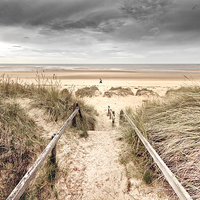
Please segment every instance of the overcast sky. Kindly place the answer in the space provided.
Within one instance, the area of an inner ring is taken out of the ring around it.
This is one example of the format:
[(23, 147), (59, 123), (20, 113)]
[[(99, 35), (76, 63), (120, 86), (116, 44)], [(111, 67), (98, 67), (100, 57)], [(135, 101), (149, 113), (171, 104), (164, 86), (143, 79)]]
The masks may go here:
[(165, 64), (178, 63), (182, 64), (191, 63), (200, 63), (200, 0), (0, 0), (0, 63), (30, 63), (75, 64), (83, 63), (88, 64), (92, 63), (107, 64), (151, 64)]

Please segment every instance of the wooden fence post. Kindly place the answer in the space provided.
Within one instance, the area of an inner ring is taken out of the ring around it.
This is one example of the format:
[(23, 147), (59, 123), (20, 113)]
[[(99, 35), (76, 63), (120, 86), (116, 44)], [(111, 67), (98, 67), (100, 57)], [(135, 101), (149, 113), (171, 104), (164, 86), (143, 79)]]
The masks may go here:
[(119, 120), (120, 124), (121, 125), (124, 120), (124, 114), (122, 109), (120, 112), (120, 122)]
[[(83, 118), (82, 113), (80, 107), (79, 108), (79, 113), (81, 121), (83, 121)], [(78, 106), (79, 106), (78, 102), (77, 105)]]
[(108, 106), (108, 112), (107, 116), (111, 115), (110, 114), (110, 106)]
[[(48, 177), (51, 183), (51, 188), (55, 187), (54, 186), (57, 169), (56, 156), (56, 143), (55, 145), (51, 152), (49, 164), (48, 162), (48, 170), (49, 172)], [(56, 135), (55, 133), (52, 137), (52, 141), (53, 139)]]
[(115, 118), (115, 111), (112, 111), (113, 116), (112, 121), (113, 125), (114, 124)]
[[(52, 148), (50, 160), (52, 164), (56, 164), (56, 143), (53, 149)], [(52, 140), (54, 138), (56, 134), (55, 133), (52, 137)]]
[[(76, 101), (73, 105), (73, 113), (75, 111), (78, 106), (79, 106), (77, 102)], [(72, 120), (72, 126), (75, 127), (76, 127), (76, 115)]]

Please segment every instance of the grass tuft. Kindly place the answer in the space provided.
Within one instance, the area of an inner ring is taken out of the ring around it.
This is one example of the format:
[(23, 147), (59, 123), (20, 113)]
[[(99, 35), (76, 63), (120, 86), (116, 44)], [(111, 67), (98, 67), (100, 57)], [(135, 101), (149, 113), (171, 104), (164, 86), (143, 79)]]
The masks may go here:
[(12, 190), (17, 184), (24, 175), (26, 173), (28, 165), (32, 161), (32, 157), (35, 158), (37, 153), (43, 149), (45, 144), (44, 140), (40, 138), (38, 133), (38, 129), (36, 125), (33, 120), (29, 118), (25, 112), (18, 104), (13, 103), (15, 104), (5, 103), (1, 98), (0, 103), (0, 152), (1, 156), (0, 169), (1, 169), (0, 174), (1, 174), (0, 179), (1, 184), (0, 189), (0, 198), (4, 199), (10, 194)]
[[(66, 120), (72, 112), (72, 107), (75, 100), (67, 89), (60, 91), (60, 83), (57, 79), (51, 80), (45, 79), (45, 76), (37, 73), (36, 76), (36, 80), (37, 84), (26, 84), (18, 79), (14, 80), (10, 77), (3, 75), (0, 79), (0, 179), (1, 183), (0, 188), (0, 199), (5, 199), (11, 192), (27, 171), (30, 166), (42, 151), (47, 144), (47, 141), (39, 136), (39, 129), (36, 125), (33, 119), (28, 116), (25, 110), (15, 103), (5, 103), (16, 98), (27, 98), (31, 99), (33, 103), (32, 106), (45, 110), (51, 121)], [(54, 165), (48, 160), (31, 183), (29, 187), (22, 196), (21, 199), (51, 199), (49, 198), (58, 199), (58, 191), (54, 184), (57, 179), (57, 172), (61, 173), (56, 163)], [(81, 108), (82, 118), (78, 114), (77, 119), (77, 129), (82, 131), (83, 137), (87, 137), (87, 130), (94, 130), (96, 121), (95, 116), (97, 113), (93, 107), (88, 106), (83, 102), (79, 102), (80, 108)]]
[(75, 93), (76, 96), (81, 98), (86, 97), (92, 97), (96, 95), (98, 91), (98, 93), (100, 93), (98, 87), (94, 86), (90, 86), (92, 87), (85, 87), (77, 90)]
[(89, 136), (87, 131), (85, 129), (81, 131), (83, 132), (81, 134), (80, 132), (80, 137), (83, 138), (87, 138)]
[(159, 96), (157, 93), (152, 90), (146, 89), (148, 88), (144, 88), (142, 89), (138, 89), (136, 93), (136, 96), (145, 96), (143, 95), (150, 96)]
[[(177, 90), (169, 90), (166, 97), (162, 102), (156, 101), (148, 102), (135, 112), (127, 109), (128, 114), (144, 136), (150, 143), (166, 164), (186, 189), (193, 199), (200, 196), (200, 183), (199, 181), (200, 177), (199, 173), (200, 159), (199, 161), (200, 153), (200, 124), (199, 120), (200, 100), (200, 87), (191, 87), (181, 88)], [(158, 179), (163, 180), (163, 176), (158, 168), (154, 163), (141, 142), (139, 140), (133, 131), (123, 131), (123, 134), (127, 142), (132, 144), (134, 157), (135, 161), (141, 164), (144, 176), (144, 180), (150, 179), (147, 171)]]
[(115, 87), (111, 87), (108, 91), (104, 92), (104, 97), (106, 97), (110, 98), (114, 95), (123, 96), (134, 95), (130, 88)]
[(143, 181), (144, 180), (146, 184), (150, 184), (152, 181), (152, 177), (149, 170), (148, 170), (144, 173), (143, 177)]

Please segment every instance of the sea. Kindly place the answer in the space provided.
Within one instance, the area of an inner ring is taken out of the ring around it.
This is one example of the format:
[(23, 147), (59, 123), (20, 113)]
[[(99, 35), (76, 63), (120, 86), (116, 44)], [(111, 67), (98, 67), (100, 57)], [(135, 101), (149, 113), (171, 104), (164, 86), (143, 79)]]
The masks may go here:
[(22, 72), (30, 71), (34, 72), (51, 71), (122, 71), (143, 72), (189, 72), (200, 73), (200, 64), (148, 64), (0, 64), (0, 70), (1, 72), (6, 71), (24, 71)]

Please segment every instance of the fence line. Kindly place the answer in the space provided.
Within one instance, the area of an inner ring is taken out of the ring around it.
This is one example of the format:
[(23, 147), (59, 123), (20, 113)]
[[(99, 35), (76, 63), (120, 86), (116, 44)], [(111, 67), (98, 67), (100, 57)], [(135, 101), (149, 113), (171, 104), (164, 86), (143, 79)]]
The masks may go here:
[(169, 183), (176, 193), (178, 195), (179, 199), (184, 200), (193, 200), (184, 188), (179, 182), (175, 176), (163, 161), (153, 148), (146, 139), (145, 139), (136, 126), (131, 120), (125, 112), (124, 110), (121, 110), (124, 114), (127, 120), (134, 129), (136, 133), (148, 151), (153, 158), (155, 162), (158, 166), (162, 172)]
[(113, 110), (109, 107), (111, 106), (108, 106), (108, 116), (110, 116), (110, 120), (112, 117), (112, 122), (114, 125), (115, 119), (115, 111), (111, 111)]
[(60, 129), (54, 136), (50, 143), (49, 143), (42, 153), (35, 162), (32, 166), (27, 172), (21, 180), (8, 197), (7, 200), (18, 200), (21, 196), (25, 190), (28, 186), (31, 181), (35, 176), (37, 172), (40, 168), (49, 154), (55, 146), (57, 142), (61, 136), (64, 132), (66, 128), (72, 120), (76, 115), (78, 113), (79, 109), (78, 103), (75, 103), (74, 110), (73, 112), (64, 124)]

